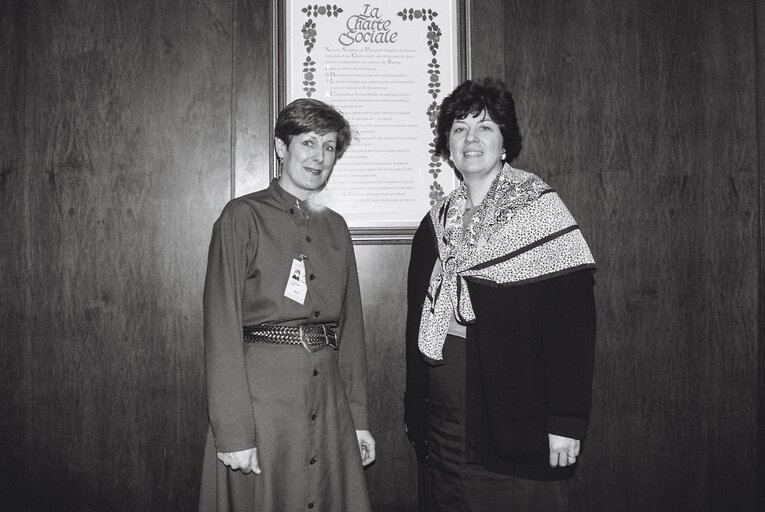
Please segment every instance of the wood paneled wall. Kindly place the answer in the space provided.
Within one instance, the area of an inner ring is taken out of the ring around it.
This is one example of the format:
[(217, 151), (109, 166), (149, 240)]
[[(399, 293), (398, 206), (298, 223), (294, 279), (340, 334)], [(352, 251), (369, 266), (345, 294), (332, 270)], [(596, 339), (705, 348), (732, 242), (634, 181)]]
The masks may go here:
[(271, 130), (275, 121), (272, 117), (272, 104), (275, 100), (272, 96), (273, 67), (272, 62), (274, 44), (272, 36), (272, 13), (270, 1), (256, 0), (233, 0), (235, 12), (235, 37), (232, 60), (233, 76), (233, 100), (232, 109), (234, 113), (235, 133), (233, 152), (235, 156), (233, 195), (238, 196), (268, 187), (270, 180)]
[[(0, 510), (194, 510), (206, 423), (202, 365), (201, 296), (206, 250), (212, 222), (228, 199), (268, 184), (272, 67), (271, 1), (228, 0), (110, 3), (9, 0), (0, 4), (3, 73), (0, 77), (0, 234)], [(580, 223), (598, 261), (599, 346), (591, 431), (574, 484), (571, 508), (578, 511), (751, 510), (756, 507), (758, 424), (758, 334), (763, 339), (765, 307), (757, 300), (761, 266), (764, 84), (763, 10), (753, 0), (688, 2), (471, 0), (473, 76), (502, 76), (515, 94), (526, 145), (516, 165), (540, 174), (556, 187)], [(402, 429), (404, 290), (408, 245), (356, 246), (367, 330), (373, 419), (379, 460), (366, 472), (376, 512), (416, 510), (416, 466)]]
[(30, 310), (29, 295), (28, 260), (25, 241), (27, 229), (26, 175), (23, 171), (25, 134), (24, 103), (25, 78), (24, 74), (25, 16), (22, 0), (0, 3), (0, 61), (5, 72), (0, 74), (0, 168), (0, 298), (0, 444), (3, 454), (0, 458), (0, 496), (11, 494), (10, 488), (18, 465), (23, 459), (27, 442), (26, 413), (29, 400), (29, 386), (25, 367), (29, 359), (26, 326)]
[(404, 345), (406, 314), (406, 273), (410, 251), (409, 245), (391, 245), (383, 246), (361, 245), (356, 247), (356, 252), (364, 312), (370, 380), (371, 419), (377, 444), (377, 462), (366, 471), (370, 497), (375, 512), (416, 511), (417, 495), (417, 469), (413, 450), (406, 438), (404, 429), (403, 396), (405, 385), (405, 358)]
[(10, 142), (4, 135), (3, 189), (3, 300), (2, 331), (3, 389), (12, 423), (2, 427), (3, 466), (14, 471), (14, 477), (3, 482), (3, 498), (24, 510), (193, 510), (205, 413), (201, 358), (201, 286), (213, 212), (230, 195), (230, 95), (232, 22), (230, 2), (210, 0), (196, 3), (139, 1), (127, 3), (77, 2), (17, 2), (3, 11), (3, 53), (12, 52), (13, 73), (2, 78), (15, 88), (3, 90), (3, 112), (13, 111)]

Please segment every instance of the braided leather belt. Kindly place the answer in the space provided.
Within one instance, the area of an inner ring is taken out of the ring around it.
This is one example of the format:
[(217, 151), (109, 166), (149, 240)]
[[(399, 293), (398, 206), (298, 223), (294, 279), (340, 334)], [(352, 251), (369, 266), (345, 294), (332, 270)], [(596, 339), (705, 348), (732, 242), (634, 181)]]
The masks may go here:
[(265, 324), (243, 327), (243, 337), (245, 343), (265, 343), (280, 344), (301, 345), (310, 352), (315, 352), (327, 346), (337, 350), (337, 342), (335, 330), (337, 324), (305, 324), (295, 327)]

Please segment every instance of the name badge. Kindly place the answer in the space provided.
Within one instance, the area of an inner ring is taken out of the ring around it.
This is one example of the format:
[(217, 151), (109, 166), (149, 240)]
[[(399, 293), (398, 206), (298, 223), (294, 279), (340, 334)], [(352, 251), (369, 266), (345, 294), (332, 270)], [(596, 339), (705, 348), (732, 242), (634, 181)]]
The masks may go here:
[(297, 259), (293, 259), (287, 283), (284, 294), (284, 296), (302, 305), (303, 305), (307, 291), (307, 287), (305, 275), (305, 270), (304, 261)]

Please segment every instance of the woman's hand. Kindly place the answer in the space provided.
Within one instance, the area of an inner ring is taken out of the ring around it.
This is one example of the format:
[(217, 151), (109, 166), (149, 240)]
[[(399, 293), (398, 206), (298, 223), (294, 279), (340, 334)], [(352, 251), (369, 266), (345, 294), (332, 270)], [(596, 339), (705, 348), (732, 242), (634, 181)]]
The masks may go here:
[(557, 467), (564, 467), (574, 464), (580, 452), (580, 440), (569, 438), (548, 433), (550, 453), (550, 466), (554, 468)]
[(246, 474), (252, 471), (257, 474), (261, 474), (261, 470), (258, 461), (256, 448), (249, 449), (235, 452), (222, 453), (218, 451), (217, 455), (218, 459), (233, 470), (240, 470)]
[(362, 465), (365, 466), (373, 462), (376, 458), (375, 447), (375, 441), (370, 431), (366, 430), (356, 430), (356, 433), (361, 455)]

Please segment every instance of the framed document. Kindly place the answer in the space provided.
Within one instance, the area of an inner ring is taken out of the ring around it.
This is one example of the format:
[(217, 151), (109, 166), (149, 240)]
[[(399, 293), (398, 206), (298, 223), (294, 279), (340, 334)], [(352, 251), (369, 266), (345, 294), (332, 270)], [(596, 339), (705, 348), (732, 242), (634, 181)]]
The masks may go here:
[(409, 241), (424, 215), (438, 198), (452, 191), (458, 184), (454, 171), (447, 163), (434, 155), (437, 113), (441, 102), (466, 76), (465, 49), (465, 0), (336, 0), (331, 3), (319, 4), (304, 0), (274, 0), (274, 29), (279, 42), (274, 61), (279, 66), (274, 71), (274, 119), (280, 109), (294, 99), (308, 97), (325, 101), (341, 111), (351, 124), (354, 140), (335, 167), (327, 187), (316, 199), (344, 216), (356, 243), (405, 243)]

